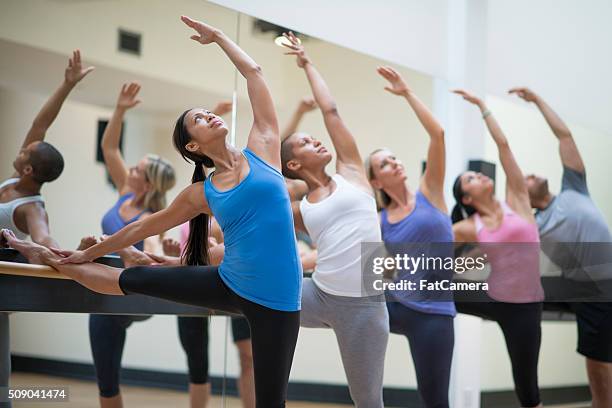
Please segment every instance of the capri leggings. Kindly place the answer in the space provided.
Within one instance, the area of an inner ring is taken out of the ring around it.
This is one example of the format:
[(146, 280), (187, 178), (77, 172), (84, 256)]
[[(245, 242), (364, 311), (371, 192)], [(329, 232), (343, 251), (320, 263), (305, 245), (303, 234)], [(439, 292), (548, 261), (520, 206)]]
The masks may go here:
[(301, 323), (302, 327), (317, 328), (331, 328), (335, 333), (348, 382), (350, 394), (356, 408), (383, 408), (383, 382), (384, 364), (389, 332), (388, 314), (383, 299), (379, 299), (364, 297), (349, 297), (333, 295), (322, 291), (311, 278), (303, 280), (303, 289)]
[[(120, 379), (121, 360), (125, 342), (127, 328), (134, 322), (146, 320), (151, 316), (103, 315), (91, 315), (89, 322), (90, 341), (100, 396), (108, 398), (118, 395), (120, 391), (119, 387)], [(204, 384), (208, 382), (208, 327), (207, 318), (193, 317), (178, 317), (178, 328), (180, 341), (187, 357), (187, 361), (190, 383), (197, 384)]]
[(516, 394), (520, 402), (520, 407), (534, 407), (540, 404), (540, 398), (538, 384), (538, 362), (541, 339), (541, 325), (542, 303), (504, 303), (491, 300), (490, 302), (456, 302), (458, 312), (477, 316), (497, 322), (502, 330), (511, 362)]
[(216, 266), (180, 266), (176, 267), (146, 266), (137, 266), (123, 270), (118, 282), (124, 294), (142, 294), (225, 312), (241, 314), (248, 320), (251, 332), (257, 408), (276, 408), (285, 407), (288, 380), (300, 325), (300, 311), (288, 312), (271, 309), (240, 297), (227, 286), (220, 277)]
[(423, 406), (427, 408), (449, 408), (449, 386), (454, 343), (454, 324), (453, 317), (449, 315), (423, 313), (412, 309), (398, 302), (388, 302), (387, 306), (389, 314), (390, 328), (391, 333), (404, 335), (408, 341), (416, 372), (418, 389), (419, 394), (423, 401)]

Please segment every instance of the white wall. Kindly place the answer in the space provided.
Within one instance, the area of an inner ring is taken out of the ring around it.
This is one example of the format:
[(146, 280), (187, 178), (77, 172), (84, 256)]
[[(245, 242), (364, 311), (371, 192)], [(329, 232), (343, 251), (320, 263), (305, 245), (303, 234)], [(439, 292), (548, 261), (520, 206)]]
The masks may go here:
[(576, 1), (570, 0), (516, 0), (512, 1), (488, 1), (487, 64), (487, 92), (503, 98), (509, 88), (523, 85), (530, 86), (547, 97), (563, 116), (574, 122), (612, 135), (612, 117), (609, 112), (612, 101), (612, 81), (609, 74), (612, 70), (612, 55), (609, 51), (612, 27), (609, 23), (612, 18), (612, 2), (605, 0)]
[(453, 67), (448, 54), (454, 52), (452, 19), (456, 18), (456, 3), (467, 10), (478, 6), (486, 10), (486, 32), (481, 39), (487, 43), (485, 76), (488, 93), (501, 96), (512, 86), (526, 85), (535, 87), (548, 95), (551, 101), (562, 113), (591, 128), (611, 133), (612, 129), (612, 118), (607, 111), (612, 104), (612, 85), (608, 73), (612, 71), (612, 53), (608, 52), (612, 29), (609, 22), (612, 18), (612, 2), (605, 0), (593, 0), (582, 2), (572, 0), (506, 1), (459, 0), (451, 1), (388, 0), (377, 4), (364, 0), (338, 0), (331, 2), (320, 0), (296, 3), (279, 0), (261, 0), (254, 2), (235, 0), (211, 0), (214, 2), (336, 44), (408, 67), (439, 78), (453, 80)]
[(330, 42), (369, 55), (403, 65), (434, 76), (446, 77), (447, 55), (447, 16), (449, 0), (430, 0), (426, 2), (418, 0), (388, 0), (375, 4), (366, 0), (351, 0), (337, 1), (316, 0), (293, 2), (274, 0), (243, 1), (238, 0), (211, 0), (212, 2)]

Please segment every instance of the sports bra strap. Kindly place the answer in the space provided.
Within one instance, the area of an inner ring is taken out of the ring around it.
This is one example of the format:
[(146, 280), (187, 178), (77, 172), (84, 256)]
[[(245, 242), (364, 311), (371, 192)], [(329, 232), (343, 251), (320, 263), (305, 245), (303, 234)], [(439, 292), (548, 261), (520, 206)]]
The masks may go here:
[(476, 231), (477, 235), (483, 227), (483, 223), (481, 218), (477, 211), (475, 214), (474, 212), (474, 219)]
[(0, 183), (0, 188), (2, 188), (9, 185), (17, 183), (20, 180), (17, 178), (10, 178), (4, 181), (5, 182)]
[(42, 196), (40, 195), (36, 195), (34, 196), (30, 196), (26, 197), (18, 198), (12, 201), (13, 208), (17, 208), (19, 206), (31, 203), (39, 202), (44, 205), (44, 201)]

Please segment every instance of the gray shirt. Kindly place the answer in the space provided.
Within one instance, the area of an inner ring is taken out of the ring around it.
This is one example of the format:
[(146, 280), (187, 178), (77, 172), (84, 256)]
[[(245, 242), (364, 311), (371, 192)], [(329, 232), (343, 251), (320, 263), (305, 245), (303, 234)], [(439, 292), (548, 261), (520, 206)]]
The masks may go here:
[(561, 268), (563, 276), (580, 281), (588, 281), (606, 279), (612, 279), (612, 259), (611, 248), (612, 238), (605, 219), (591, 198), (587, 186), (585, 174), (564, 166), (561, 191), (544, 210), (537, 210), (536, 217), (543, 251), (555, 264)]

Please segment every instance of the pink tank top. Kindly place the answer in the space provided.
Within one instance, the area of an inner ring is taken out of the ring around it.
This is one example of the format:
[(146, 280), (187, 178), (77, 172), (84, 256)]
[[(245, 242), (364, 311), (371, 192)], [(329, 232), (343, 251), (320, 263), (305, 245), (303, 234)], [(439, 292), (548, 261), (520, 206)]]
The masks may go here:
[(487, 229), (477, 212), (474, 216), (478, 241), (485, 244), (483, 249), (487, 254), (491, 269), (488, 280), (489, 288), (488, 293), (490, 297), (498, 301), (512, 303), (527, 303), (543, 301), (544, 296), (539, 267), (540, 259), (539, 234), (537, 224), (526, 221), (513, 211), (506, 203), (502, 203), (504, 215), (500, 226), (493, 230)]

